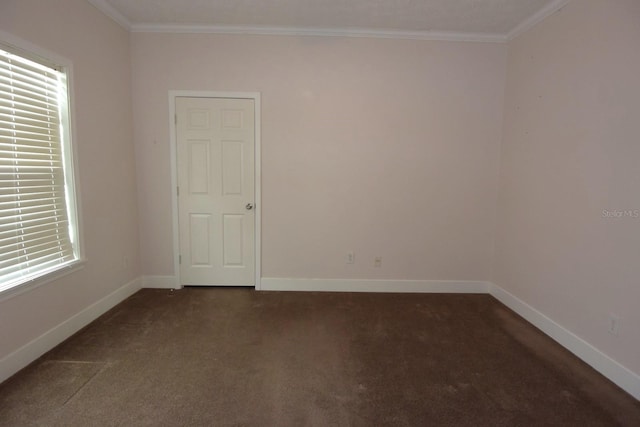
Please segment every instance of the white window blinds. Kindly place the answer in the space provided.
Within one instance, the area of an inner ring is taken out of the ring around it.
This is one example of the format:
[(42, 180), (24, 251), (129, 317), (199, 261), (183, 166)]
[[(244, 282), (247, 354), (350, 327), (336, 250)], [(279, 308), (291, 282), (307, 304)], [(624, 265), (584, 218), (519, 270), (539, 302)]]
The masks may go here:
[(65, 177), (65, 154), (63, 120), (66, 116), (67, 94), (65, 73), (0, 49), (0, 291), (4, 290), (57, 269), (77, 259), (73, 242)]

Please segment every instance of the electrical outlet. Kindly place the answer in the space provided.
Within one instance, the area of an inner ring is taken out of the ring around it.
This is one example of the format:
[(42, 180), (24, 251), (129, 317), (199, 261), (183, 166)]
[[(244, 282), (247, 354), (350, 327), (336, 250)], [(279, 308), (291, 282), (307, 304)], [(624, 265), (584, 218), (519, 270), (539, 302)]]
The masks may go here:
[(355, 262), (355, 255), (353, 251), (351, 251), (347, 253), (347, 258), (346, 263), (349, 264), (354, 264)]
[(614, 336), (618, 336), (619, 334), (620, 322), (620, 317), (612, 314), (610, 314), (609, 317), (609, 325), (608, 332)]
[(382, 257), (378, 256), (374, 258), (374, 267), (379, 268), (382, 266)]

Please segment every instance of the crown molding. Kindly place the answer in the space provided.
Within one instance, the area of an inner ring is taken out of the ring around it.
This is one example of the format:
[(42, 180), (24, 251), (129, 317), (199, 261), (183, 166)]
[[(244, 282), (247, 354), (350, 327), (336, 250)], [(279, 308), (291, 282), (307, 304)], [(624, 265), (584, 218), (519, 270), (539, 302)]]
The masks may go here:
[(565, 7), (572, 0), (554, 0), (535, 14), (523, 21), (506, 34), (496, 33), (475, 33), (436, 31), (416, 31), (382, 30), (358, 28), (309, 28), (287, 27), (246, 26), (175, 24), (133, 23), (113, 7), (105, 0), (86, 0), (91, 4), (124, 28), (132, 32), (147, 33), (200, 33), (293, 36), (348, 37), (394, 39), (463, 42), (503, 43), (510, 41), (533, 27), (537, 24)]
[(204, 33), (227, 34), (267, 35), (284, 36), (317, 36), (375, 38), (446, 41), (470, 42), (503, 43), (507, 41), (504, 34), (471, 33), (445, 32), (439, 31), (407, 31), (363, 29), (315, 28), (240, 26), (200, 25), (158, 24), (134, 24), (130, 27), (132, 32), (149, 33)]
[(114, 8), (105, 0), (86, 0), (91, 4), (103, 13), (109, 17), (121, 26), (127, 30), (131, 31), (132, 24), (127, 18)]
[(506, 41), (509, 41), (524, 33), (548, 17), (556, 13), (568, 4), (572, 0), (554, 0), (535, 14), (526, 19), (507, 33), (505, 37)]

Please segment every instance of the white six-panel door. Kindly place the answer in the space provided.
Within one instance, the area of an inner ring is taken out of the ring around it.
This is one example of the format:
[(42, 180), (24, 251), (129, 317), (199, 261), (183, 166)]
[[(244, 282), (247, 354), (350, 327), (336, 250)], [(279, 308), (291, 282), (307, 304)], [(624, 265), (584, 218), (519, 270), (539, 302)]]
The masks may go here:
[(255, 281), (254, 170), (255, 133), (254, 100), (245, 99), (176, 97), (176, 121), (179, 237), (180, 241), (180, 277), (182, 286), (253, 286)]

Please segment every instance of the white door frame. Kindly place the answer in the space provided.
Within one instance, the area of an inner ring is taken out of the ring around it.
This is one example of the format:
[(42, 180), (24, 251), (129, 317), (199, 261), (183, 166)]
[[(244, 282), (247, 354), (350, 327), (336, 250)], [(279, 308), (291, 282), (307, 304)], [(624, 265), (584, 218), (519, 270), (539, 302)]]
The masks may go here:
[(255, 195), (255, 239), (254, 243), (255, 251), (255, 290), (261, 290), (261, 149), (261, 108), (259, 92), (229, 92), (207, 91), (189, 91), (171, 90), (169, 94), (169, 108), (171, 172), (171, 182), (173, 229), (173, 246), (175, 281), (174, 289), (181, 289), (180, 268), (179, 260), (180, 250), (178, 204), (177, 190), (178, 186), (177, 175), (177, 163), (176, 118), (176, 110), (175, 105), (177, 97), (249, 99), (254, 100), (255, 116)]

